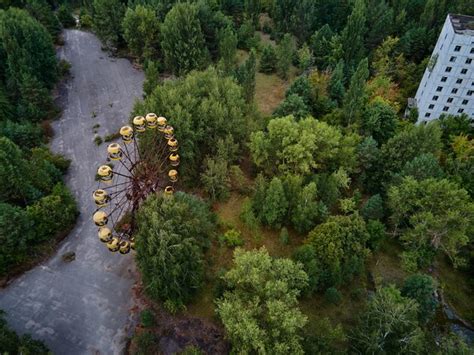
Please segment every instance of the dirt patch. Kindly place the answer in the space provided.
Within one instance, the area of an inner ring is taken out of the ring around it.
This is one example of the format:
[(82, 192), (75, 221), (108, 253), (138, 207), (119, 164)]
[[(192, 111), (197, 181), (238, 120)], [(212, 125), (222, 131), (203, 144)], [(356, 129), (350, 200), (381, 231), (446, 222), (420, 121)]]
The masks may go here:
[(145, 337), (151, 339), (147, 344), (146, 353), (161, 354), (176, 354), (188, 348), (196, 348), (206, 354), (228, 354), (230, 350), (230, 345), (225, 338), (225, 333), (221, 326), (214, 322), (202, 318), (190, 316), (185, 312), (174, 315), (166, 311), (161, 305), (149, 300), (143, 292), (143, 288), (140, 286), (135, 289), (137, 297), (142, 309), (146, 308), (152, 312), (154, 316), (154, 323), (152, 327), (145, 327), (139, 324), (135, 329), (135, 334), (128, 348), (127, 354), (134, 354), (141, 350), (145, 350), (140, 339)]

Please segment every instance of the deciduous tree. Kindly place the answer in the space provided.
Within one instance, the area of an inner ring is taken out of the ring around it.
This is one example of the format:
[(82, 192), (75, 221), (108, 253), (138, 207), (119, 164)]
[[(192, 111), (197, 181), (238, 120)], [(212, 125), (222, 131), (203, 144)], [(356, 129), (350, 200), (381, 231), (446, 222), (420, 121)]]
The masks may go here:
[(301, 331), (307, 321), (306, 317), (297, 309), (297, 297), (306, 286), (308, 278), (301, 265), (288, 259), (273, 259), (265, 249), (256, 250), (246, 252), (239, 248), (234, 253), (234, 267), (225, 274), (223, 279), (228, 289), (222, 298), (217, 300), (217, 311), (223, 323), (235, 351), (240, 353), (303, 354), (301, 343)]

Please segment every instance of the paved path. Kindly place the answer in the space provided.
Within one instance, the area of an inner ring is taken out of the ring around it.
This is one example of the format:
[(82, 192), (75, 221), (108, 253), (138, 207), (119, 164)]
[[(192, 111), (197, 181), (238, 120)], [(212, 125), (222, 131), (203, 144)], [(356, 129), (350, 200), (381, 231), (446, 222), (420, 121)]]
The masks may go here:
[[(92, 126), (97, 123), (101, 125), (97, 132), (102, 136), (117, 131), (126, 121), (135, 99), (142, 94), (143, 74), (133, 68), (127, 60), (110, 58), (101, 49), (101, 44), (93, 34), (76, 30), (66, 30), (65, 35), (65, 45), (60, 51), (59, 56), (71, 62), (73, 79), (68, 81), (62, 118), (53, 124), (55, 135), (52, 144), (53, 151), (63, 154), (73, 161), (66, 180), (79, 204), (81, 214), (75, 228), (61, 245), (58, 252), (48, 261), (21, 276), (5, 289), (0, 291), (0, 307), (6, 311), (9, 324), (20, 333), (27, 332), (45, 341), (55, 354), (116, 354), (122, 352), (132, 303), (132, 290), (134, 266), (132, 257), (109, 253), (98, 239), (91, 218), (94, 208), (90, 193), (95, 186), (94, 179), (96, 168), (105, 158), (106, 143), (98, 147), (93, 142), (94, 136)], [(76, 252), (76, 260), (70, 263), (63, 262), (61, 255), (69, 251)], [(98, 117), (91, 117), (94, 111)]]

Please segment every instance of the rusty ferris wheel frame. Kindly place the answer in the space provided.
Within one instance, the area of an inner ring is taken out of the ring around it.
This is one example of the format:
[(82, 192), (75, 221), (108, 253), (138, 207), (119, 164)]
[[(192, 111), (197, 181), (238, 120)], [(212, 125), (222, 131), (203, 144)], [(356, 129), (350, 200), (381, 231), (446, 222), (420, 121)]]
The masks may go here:
[(178, 173), (177, 168), (181, 162), (178, 152), (178, 142), (174, 135), (174, 128), (168, 124), (166, 117), (158, 117), (155, 113), (150, 113), (145, 116), (138, 116), (133, 119), (133, 126), (123, 126), (119, 132), (122, 143), (111, 143), (107, 148), (107, 163), (98, 168), (96, 178), (98, 185), (92, 194), (96, 209), (93, 215), (93, 220), (98, 229), (99, 240), (104, 243), (111, 252), (128, 253), (135, 248), (134, 234), (136, 227), (136, 213), (141, 204), (150, 194), (160, 192), (168, 196), (173, 194), (178, 180)]

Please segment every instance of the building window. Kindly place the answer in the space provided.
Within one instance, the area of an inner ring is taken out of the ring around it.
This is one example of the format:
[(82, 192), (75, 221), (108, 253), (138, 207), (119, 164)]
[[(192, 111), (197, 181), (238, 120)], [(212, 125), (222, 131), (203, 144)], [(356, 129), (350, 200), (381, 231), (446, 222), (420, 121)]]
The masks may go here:
[(451, 72), (452, 68), (453, 67), (448, 66), (448, 68), (447, 66), (445, 71), (447, 72)]
[(457, 112), (459, 113), (463, 113), (464, 111), (465, 110), (461, 108), (460, 110), (459, 108)]
[(471, 64), (472, 63), (472, 59), (471, 58), (467, 58), (465, 62), (467, 64)]
[(464, 79), (457, 79), (456, 82), (456, 84), (461, 84), (463, 80)]
[(453, 102), (453, 98), (451, 97), (447, 99), (448, 104), (449, 103), (452, 103)]
[(451, 93), (455, 94), (459, 91), (458, 90), (457, 88), (453, 88), (451, 92)]
[(455, 62), (456, 60), (456, 56), (451, 56), (450, 61), (451, 62)]
[(466, 70), (465, 68), (461, 70), (461, 74), (466, 74), (467, 72), (467, 68)]
[(457, 47), (456, 45), (454, 51), (457, 52), (459, 52), (461, 50), (461, 46), (457, 45)]
[(445, 76), (444, 75), (441, 79), (441, 82), (446, 82), (447, 81), (447, 77)]
[(472, 96), (474, 94), (474, 90), (468, 90), (467, 94), (468, 96)]
[(436, 95), (434, 96), (433, 96), (432, 100), (435, 101), (437, 101), (439, 97)]
[(465, 98), (462, 102), (462, 105), (467, 105), (468, 104), (468, 100), (466, 99)]
[(449, 108), (448, 106), (444, 106), (443, 109), (444, 112), (446, 112), (450, 109)]
[(434, 104), (430, 104), (428, 108), (431, 109), (435, 108), (434, 107)]
[(425, 113), (425, 117), (430, 117), (431, 114), (429, 113)]
[(443, 88), (442, 86), (438, 86), (436, 90), (437, 92), (441, 92)]

